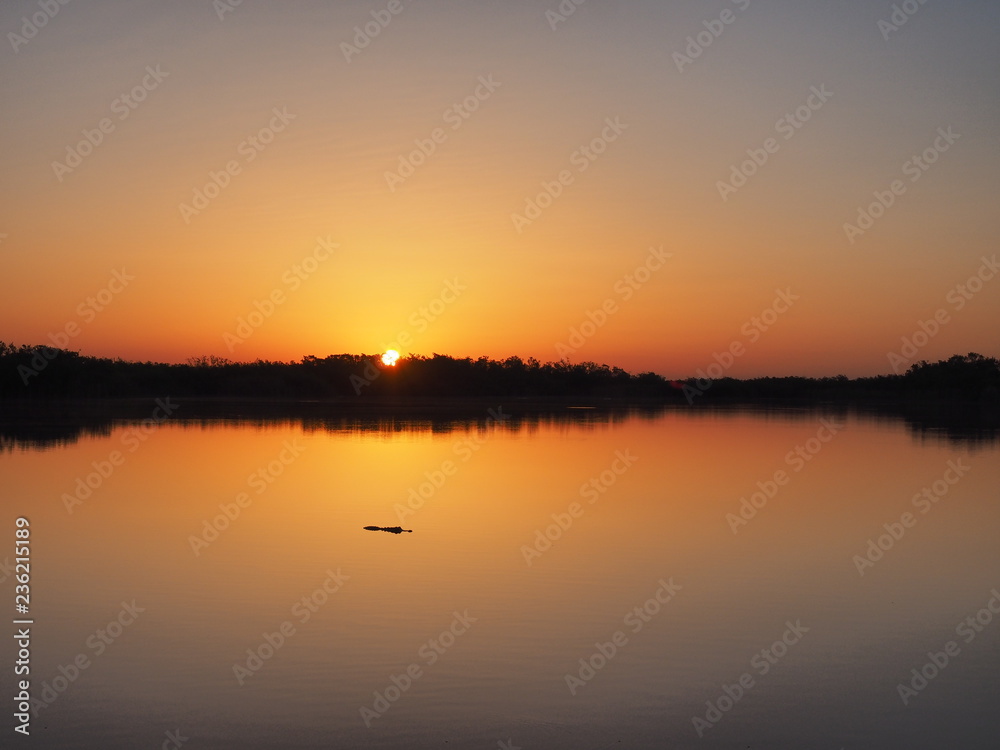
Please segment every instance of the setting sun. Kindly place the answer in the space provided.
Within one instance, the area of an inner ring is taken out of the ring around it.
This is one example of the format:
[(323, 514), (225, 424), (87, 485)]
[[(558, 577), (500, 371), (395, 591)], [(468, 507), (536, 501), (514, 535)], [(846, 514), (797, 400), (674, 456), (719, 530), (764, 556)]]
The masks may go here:
[(400, 356), (398, 351), (390, 349), (383, 354), (381, 358), (382, 363), (387, 366), (395, 366)]

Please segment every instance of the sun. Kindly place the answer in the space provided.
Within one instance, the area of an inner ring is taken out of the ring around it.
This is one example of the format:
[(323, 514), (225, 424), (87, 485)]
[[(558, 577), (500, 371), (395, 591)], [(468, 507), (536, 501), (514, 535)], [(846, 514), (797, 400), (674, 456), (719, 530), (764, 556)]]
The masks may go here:
[(390, 367), (395, 366), (400, 356), (398, 351), (390, 349), (388, 350), (382, 355), (381, 360), (383, 364)]

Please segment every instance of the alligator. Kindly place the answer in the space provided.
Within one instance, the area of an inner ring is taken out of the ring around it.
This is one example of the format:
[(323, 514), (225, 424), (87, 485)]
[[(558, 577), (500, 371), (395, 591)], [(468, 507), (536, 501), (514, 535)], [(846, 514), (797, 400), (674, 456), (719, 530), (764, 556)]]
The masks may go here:
[(391, 533), (398, 534), (405, 532), (408, 533), (412, 533), (412, 530), (403, 529), (399, 526), (391, 527), (365, 526), (364, 529), (374, 531), (382, 531)]

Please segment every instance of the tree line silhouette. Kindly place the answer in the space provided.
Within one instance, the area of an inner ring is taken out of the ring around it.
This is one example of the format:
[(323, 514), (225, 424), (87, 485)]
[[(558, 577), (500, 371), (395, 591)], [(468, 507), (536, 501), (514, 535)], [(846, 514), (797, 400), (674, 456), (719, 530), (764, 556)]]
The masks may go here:
[(457, 358), (439, 354), (401, 358), (395, 366), (382, 366), (379, 355), (336, 354), (321, 358), (311, 355), (289, 362), (273, 361), (235, 362), (212, 355), (192, 358), (182, 365), (85, 356), (75, 351), (0, 342), (0, 399), (105, 398), (161, 396), (213, 398), (344, 399), (374, 402), (459, 398), (590, 399), (648, 400), (677, 404), (743, 401), (796, 400), (812, 402), (929, 399), (996, 404), (1000, 390), (1000, 360), (975, 353), (954, 356), (938, 362), (917, 361), (905, 373), (850, 379), (842, 375), (818, 378), (797, 377), (723, 378), (711, 381), (692, 378), (672, 380), (651, 372), (632, 374), (620, 368), (594, 363), (545, 362), (513, 356), (502, 360)]

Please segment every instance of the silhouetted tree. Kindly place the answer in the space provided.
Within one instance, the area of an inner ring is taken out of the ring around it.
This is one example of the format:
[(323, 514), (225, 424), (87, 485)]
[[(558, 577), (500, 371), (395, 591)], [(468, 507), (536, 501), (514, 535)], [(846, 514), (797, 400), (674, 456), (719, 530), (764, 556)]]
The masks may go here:
[(304, 399), (348, 399), (370, 402), (439, 398), (640, 399), (684, 404), (683, 385), (700, 385), (699, 402), (782, 400), (818, 401), (885, 398), (966, 400), (995, 399), (1000, 388), (1000, 361), (973, 352), (933, 363), (918, 361), (903, 375), (886, 375), (850, 380), (842, 375), (825, 378), (794, 377), (716, 380), (706, 389), (701, 381), (669, 381), (651, 371), (633, 375), (620, 368), (588, 361), (570, 365), (568, 361), (546, 362), (512, 356), (502, 360), (458, 358), (436, 353), (429, 357), (418, 355), (402, 358), (393, 368), (382, 365), (378, 354), (334, 354), (321, 358), (310, 354), (295, 362), (237, 362), (213, 355), (192, 357), (184, 364), (168, 364), (82, 356), (77, 352), (42, 346), (20, 346), (0, 341), (0, 398), (34, 399), (63, 397), (100, 398), (144, 396), (181, 396)]

